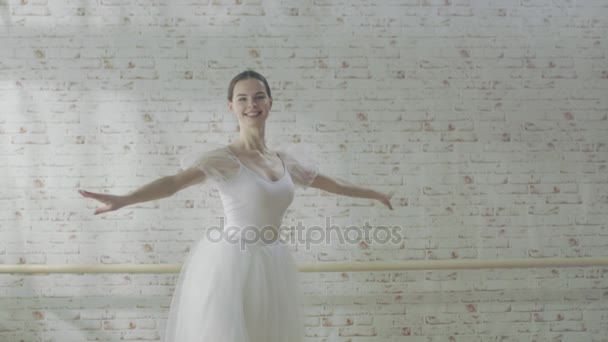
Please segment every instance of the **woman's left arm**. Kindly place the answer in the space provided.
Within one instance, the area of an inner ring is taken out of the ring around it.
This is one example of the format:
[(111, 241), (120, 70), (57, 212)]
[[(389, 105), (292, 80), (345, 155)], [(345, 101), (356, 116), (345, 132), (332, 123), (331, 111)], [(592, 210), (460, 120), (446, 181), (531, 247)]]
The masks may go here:
[(334, 179), (319, 173), (316, 176), (309, 186), (311, 187), (320, 189), (332, 193), (352, 197), (367, 198), (377, 200), (384, 204), (391, 210), (393, 210), (390, 200), (393, 194), (386, 194), (367, 188), (360, 187), (338, 179)]

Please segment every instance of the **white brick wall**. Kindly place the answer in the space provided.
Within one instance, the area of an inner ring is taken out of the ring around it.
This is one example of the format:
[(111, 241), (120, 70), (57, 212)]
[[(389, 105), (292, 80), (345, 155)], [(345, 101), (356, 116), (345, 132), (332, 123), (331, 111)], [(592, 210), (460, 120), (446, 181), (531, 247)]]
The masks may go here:
[[(227, 142), (235, 137), (235, 121), (225, 109), (226, 88), (231, 77), (249, 66), (269, 77), (275, 101), (268, 128), (271, 146), (298, 142), (316, 152), (323, 172), (384, 191), (395, 190), (392, 212), (368, 200), (341, 198), (311, 190), (300, 192), (287, 217), (321, 225), (327, 215), (343, 226), (370, 220), (375, 224), (400, 225), (407, 240), (402, 246), (340, 245), (293, 249), (299, 262), (314, 262), (425, 259), (489, 259), (606, 256), (608, 243), (608, 2), (601, 0), (475, 0), (308, 1), (233, 0), (139, 2), (122, 0), (82, 1), (10, 0), (0, 5), (0, 162), (2, 193), (0, 200), (0, 261), (5, 264), (180, 263), (191, 245), (222, 211), (216, 193), (207, 187), (190, 188), (169, 199), (135, 205), (107, 215), (92, 216), (96, 203), (79, 197), (77, 188), (121, 194), (177, 170), (179, 157), (204, 142)], [(608, 341), (608, 268), (305, 274), (307, 341), (476, 341)], [(113, 274), (101, 275), (4, 275), (0, 275), (0, 342), (160, 340), (176, 275)]]

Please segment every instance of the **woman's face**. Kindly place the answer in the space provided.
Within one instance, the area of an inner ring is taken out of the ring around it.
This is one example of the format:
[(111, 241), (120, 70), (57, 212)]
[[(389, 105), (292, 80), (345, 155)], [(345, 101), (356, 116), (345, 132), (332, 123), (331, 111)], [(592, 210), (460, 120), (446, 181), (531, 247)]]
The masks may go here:
[(272, 104), (272, 100), (267, 93), (263, 82), (257, 79), (247, 79), (236, 82), (234, 89), (232, 101), (228, 103), (229, 110), (236, 115), (241, 127), (246, 126), (252, 126), (263, 125), (269, 114)]

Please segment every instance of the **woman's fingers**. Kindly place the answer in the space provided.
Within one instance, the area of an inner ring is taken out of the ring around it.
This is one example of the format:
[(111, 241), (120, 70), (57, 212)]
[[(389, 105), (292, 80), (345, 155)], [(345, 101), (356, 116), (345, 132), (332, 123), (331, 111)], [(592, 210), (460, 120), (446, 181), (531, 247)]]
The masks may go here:
[(99, 208), (97, 208), (94, 214), (95, 215), (97, 215), (108, 211), (111, 209), (107, 206)]
[(383, 194), (383, 195), (380, 199), (381, 202), (385, 205), (391, 210), (393, 210), (393, 208), (390, 202), (391, 197), (393, 196), (394, 192), (392, 192), (388, 194)]
[(107, 203), (108, 199), (110, 195), (103, 194), (90, 192), (89, 191), (79, 190), (80, 193), (85, 197), (87, 197), (95, 199), (102, 202)]
[(385, 206), (386, 204), (390, 210), (393, 210), (393, 208), (390, 202), (390, 200), (388, 197), (385, 202)]
[(91, 198), (95, 199), (100, 200), (100, 199), (103, 195), (104, 194), (95, 193), (83, 190), (79, 190), (79, 192), (82, 196)]
[(119, 202), (119, 198), (118, 196), (96, 193), (83, 190), (77, 190), (81, 195), (85, 197), (92, 198), (106, 204), (106, 205), (95, 210), (94, 215), (96, 215), (110, 211), (118, 209), (120, 207)]
[(392, 209), (393, 211), (393, 208), (390, 201), (395, 192), (393, 191), (391, 191), (387, 196), (387, 204), (391, 211)]

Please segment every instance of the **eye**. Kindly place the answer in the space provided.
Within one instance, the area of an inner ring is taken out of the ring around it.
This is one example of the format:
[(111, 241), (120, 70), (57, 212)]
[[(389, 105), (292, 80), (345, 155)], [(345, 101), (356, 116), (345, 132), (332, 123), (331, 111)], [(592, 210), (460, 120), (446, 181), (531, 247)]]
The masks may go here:
[(244, 97), (240, 97), (242, 98), (238, 98), (237, 101), (242, 101), (240, 102), (245, 101), (245, 98)]
[(262, 100), (266, 98), (264, 95), (260, 95), (262, 96), (257, 96), (257, 99)]

